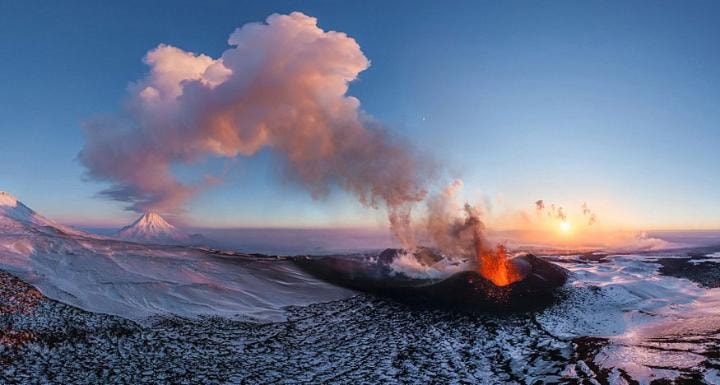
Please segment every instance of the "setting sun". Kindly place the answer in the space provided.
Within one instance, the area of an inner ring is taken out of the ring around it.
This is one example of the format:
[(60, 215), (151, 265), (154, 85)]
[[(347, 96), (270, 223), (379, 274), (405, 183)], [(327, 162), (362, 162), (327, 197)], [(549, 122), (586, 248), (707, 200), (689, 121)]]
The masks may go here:
[(559, 227), (560, 231), (565, 234), (569, 233), (571, 229), (571, 224), (567, 221), (561, 221)]

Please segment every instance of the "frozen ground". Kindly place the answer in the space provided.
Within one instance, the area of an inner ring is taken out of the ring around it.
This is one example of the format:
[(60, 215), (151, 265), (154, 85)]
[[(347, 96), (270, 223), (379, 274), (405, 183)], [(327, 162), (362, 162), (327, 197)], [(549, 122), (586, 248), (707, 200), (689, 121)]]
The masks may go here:
[(593, 358), (588, 363), (599, 378), (625, 378), (628, 383), (662, 383), (660, 379), (675, 379), (682, 383), (720, 383), (720, 291), (719, 287), (720, 261), (717, 249), (708, 248), (696, 250), (683, 250), (631, 255), (587, 255), (554, 257), (555, 261), (573, 272), (574, 278), (568, 288), (568, 297), (537, 316), (540, 323), (556, 337), (583, 337), (588, 344), (583, 353)]
[(544, 255), (572, 272), (555, 303), (540, 311), (508, 314), (464, 314), (413, 308), (334, 287), (303, 274), (283, 258), (183, 247), (141, 245), (98, 237), (56, 225), (6, 196), (0, 198), (0, 327), (0, 383), (44, 384), (151, 383), (234, 383), (261, 384), (279, 383), (534, 384), (546, 383), (607, 384), (720, 383), (720, 247), (618, 255), (592, 254)]
[(49, 297), (89, 311), (117, 315), (139, 321), (153, 315), (172, 314), (190, 318), (202, 315), (214, 315), (263, 321), (284, 319), (284, 306), (306, 304), (345, 298), (353, 293), (316, 280), (299, 271), (288, 261), (273, 257), (220, 252), (212, 250), (183, 247), (142, 245), (132, 243), (76, 237), (70, 238), (55, 236), (5, 236), (0, 233), (0, 268), (7, 270), (39, 288), (41, 292)]
[[(530, 384), (535, 383), (602, 384), (663, 383), (662, 378), (688, 384), (720, 382), (720, 322), (717, 317), (718, 290), (700, 286), (689, 279), (656, 274), (666, 260), (651, 256), (562, 256), (559, 263), (574, 270), (576, 276), (556, 304), (543, 311), (531, 313), (470, 315), (412, 308), (363, 295), (306, 306), (289, 306), (284, 321), (257, 323), (218, 317), (181, 318), (166, 315), (138, 323), (119, 317), (87, 312), (44, 297), (32, 287), (5, 273), (0, 273), (0, 334), (1, 378), (7, 383), (261, 383), (395, 383), (414, 384), (437, 383)], [(690, 266), (689, 259), (676, 259)]]
[(308, 304), (345, 298), (353, 293), (317, 280), (297, 270), (290, 262), (274, 257), (226, 252), (208, 249), (177, 246), (147, 245), (110, 239), (89, 234), (60, 225), (40, 215), (6, 193), (0, 193), (0, 268), (10, 272), (36, 287), (46, 296), (89, 311), (122, 316), (139, 322), (150, 316), (171, 314), (188, 318), (206, 315), (267, 321), (284, 319), (284, 306)]

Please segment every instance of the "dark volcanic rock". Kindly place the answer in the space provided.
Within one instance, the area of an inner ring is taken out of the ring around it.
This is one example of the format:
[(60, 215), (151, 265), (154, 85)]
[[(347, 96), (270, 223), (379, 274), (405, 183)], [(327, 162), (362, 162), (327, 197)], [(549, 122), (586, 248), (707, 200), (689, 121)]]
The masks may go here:
[[(191, 320), (174, 317), (161, 318), (146, 324), (138, 324), (118, 317), (91, 313), (48, 299), (25, 283), (0, 271), (0, 335), (0, 384), (377, 384), (479, 384), (496, 385), (545, 384), (638, 384), (624, 371), (601, 367), (603, 351), (609, 341), (603, 338), (559, 335), (546, 328), (547, 321), (542, 312), (466, 314), (409, 306), (375, 296), (361, 295), (342, 300), (288, 308), (288, 320), (281, 322), (259, 324), (214, 317)], [(702, 355), (703, 362), (691, 368), (671, 368), (666, 375), (680, 374), (674, 382), (657, 379), (650, 383), (701, 384), (715, 378), (720, 350), (715, 330), (708, 335), (672, 336), (650, 344), (653, 350), (676, 354), (692, 345), (694, 353)], [(580, 290), (573, 290), (553, 311), (565, 315), (568, 309), (600, 300), (599, 296), (588, 297)]]
[(394, 273), (389, 266), (397, 251), (389, 249), (379, 254), (378, 259), (372, 262), (367, 260), (337, 257), (298, 258), (295, 263), (309, 273), (328, 282), (349, 288), (382, 296), (386, 296), (405, 303), (450, 308), (467, 311), (480, 311), (490, 309), (506, 308), (523, 310), (548, 304), (553, 298), (553, 292), (567, 281), (567, 272), (562, 268), (530, 254), (514, 258), (513, 262), (524, 274), (526, 278), (501, 288), (474, 271), (463, 271), (441, 280), (417, 279)]
[(420, 309), (371, 296), (361, 295), (344, 300), (301, 307), (290, 307), (287, 322), (257, 324), (214, 317), (195, 320), (168, 317), (144, 326), (113, 316), (89, 313), (36, 295), (31, 287), (0, 271), (0, 286), (8, 289), (0, 293), (0, 303), (22, 300), (28, 296), (33, 305), (28, 311), (0, 313), (0, 336), (7, 335), (9, 330), (28, 331), (32, 336), (0, 344), (0, 384), (329, 384), (498, 384), (561, 383), (574, 384), (579, 382), (563, 377), (572, 352), (570, 342), (547, 333), (527, 314), (460, 314), (428, 309)]
[(657, 271), (663, 275), (689, 279), (690, 280), (706, 287), (713, 288), (720, 287), (720, 263), (707, 261), (701, 261), (707, 257), (702, 254), (691, 254), (686, 258), (662, 258), (657, 261), (662, 267)]

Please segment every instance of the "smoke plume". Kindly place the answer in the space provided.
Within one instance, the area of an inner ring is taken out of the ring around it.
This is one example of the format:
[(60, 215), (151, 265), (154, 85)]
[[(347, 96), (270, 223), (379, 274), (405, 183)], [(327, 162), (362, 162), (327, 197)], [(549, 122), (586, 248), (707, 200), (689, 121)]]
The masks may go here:
[(372, 207), (387, 206), (391, 224), (399, 239), (408, 245), (414, 242), (409, 228), (412, 205), (426, 196), (426, 183), (433, 168), (412, 151), (406, 143), (389, 135), (360, 109), (359, 100), (347, 94), (349, 84), (370, 64), (354, 39), (341, 32), (325, 31), (317, 26), (317, 20), (298, 12), (287, 15), (272, 14), (264, 23), (249, 23), (234, 31), (227, 40), (230, 46), (218, 59), (162, 44), (147, 53), (143, 61), (151, 68), (147, 76), (128, 87), (130, 93), (124, 112), (118, 117), (92, 120), (85, 125), (86, 144), (78, 156), (89, 179), (110, 183), (101, 195), (126, 203), (129, 210), (176, 212), (189, 198), (217, 180), (212, 175), (193, 183), (182, 183), (172, 172), (173, 166), (193, 163), (209, 156), (224, 157), (252, 156), (267, 147), (283, 161), (289, 177), (307, 188), (314, 197), (323, 197), (336, 185), (354, 194), (364, 204)]
[(588, 224), (588, 226), (592, 226), (597, 220), (597, 217), (595, 213), (588, 207), (587, 203), (583, 203), (582, 207), (581, 205), (583, 216), (587, 218)]
[(457, 199), (457, 195), (463, 186), (462, 180), (455, 180), (439, 194), (429, 197), (427, 201), (427, 233), (430, 240), (435, 247), (445, 255), (456, 259), (460, 258), (468, 261), (483, 276), (499, 286), (507, 285), (521, 279), (520, 274), (508, 258), (505, 248), (501, 245), (494, 246), (485, 236), (485, 225), (482, 220), (482, 211), (467, 203), (461, 205)]
[(445, 254), (460, 257), (470, 257), (476, 241), (485, 242), (483, 235), (484, 226), (480, 219), (480, 213), (470, 205), (462, 205), (456, 197), (463, 187), (463, 181), (455, 180), (441, 192), (428, 198), (427, 205), (427, 232), (429, 240), (440, 250)]
[[(561, 221), (565, 221), (569, 218), (562, 206), (557, 206), (554, 204), (550, 204), (550, 210), (547, 211), (548, 218), (555, 220)], [(594, 211), (590, 209), (588, 203), (584, 201), (580, 207), (583, 218), (587, 221), (587, 225), (591, 226), (597, 222), (597, 215)], [(545, 211), (546, 206), (545, 201), (541, 199), (535, 202), (535, 208), (539, 218), (544, 210)]]
[[(403, 247), (411, 252), (417, 249), (411, 213), (414, 207), (426, 198), (429, 182), (435, 178), (432, 163), (417, 155), (406, 142), (391, 136), (361, 110), (359, 100), (347, 94), (349, 84), (370, 65), (356, 41), (341, 32), (325, 31), (318, 27), (316, 19), (297, 12), (287, 15), (272, 14), (264, 23), (250, 23), (234, 31), (227, 40), (231, 47), (216, 58), (162, 44), (147, 53), (143, 61), (150, 67), (149, 73), (129, 87), (130, 94), (124, 112), (118, 117), (92, 120), (85, 125), (86, 144), (78, 156), (89, 179), (110, 184), (100, 195), (126, 203), (129, 210), (174, 212), (201, 190), (219, 180), (210, 175), (194, 183), (181, 182), (171, 171), (178, 165), (189, 164), (208, 157), (250, 157), (267, 147), (283, 162), (290, 178), (303, 186), (315, 197), (323, 197), (336, 185), (353, 194), (366, 206), (386, 208), (391, 228)], [(504, 249), (491, 246), (485, 238), (479, 211), (472, 206), (455, 204), (454, 197), (463, 184), (458, 181), (427, 201), (428, 231), (430, 243), (447, 255), (473, 261), (480, 273), (501, 286), (518, 279), (507, 259)]]

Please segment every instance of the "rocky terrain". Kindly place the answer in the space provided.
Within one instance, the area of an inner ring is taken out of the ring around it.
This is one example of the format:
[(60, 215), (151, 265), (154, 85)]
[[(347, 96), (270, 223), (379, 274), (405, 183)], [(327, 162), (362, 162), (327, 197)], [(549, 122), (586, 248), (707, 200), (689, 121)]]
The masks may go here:
[(89, 313), (45, 298), (23, 282), (5, 273), (1, 273), (3, 312), (0, 317), (3, 332), (0, 359), (3, 363), (2, 378), (7, 383), (129, 383), (254, 383), (495, 383), (532, 382), (533, 377), (548, 383), (562, 380), (567, 360), (574, 360), (572, 342), (555, 338), (547, 334), (527, 315), (496, 317), (461, 316), (437, 311), (412, 309), (393, 303), (362, 296), (334, 302), (290, 309), (287, 322), (256, 324), (213, 318), (192, 321), (178, 318), (157, 319), (145, 327), (117, 317)]
[[(30, 286), (6, 273), (0, 271), (0, 357), (2, 382), (9, 384), (87, 384), (110, 383), (135, 384), (147, 383), (174, 384), (316, 384), (320, 383), (353, 384), (632, 384), (637, 383), (625, 370), (604, 368), (597, 362), (607, 344), (607, 339), (591, 337), (561, 337), (543, 326), (554, 312), (473, 315), (414, 308), (361, 294), (348, 299), (301, 307), (289, 307), (286, 322), (252, 323), (213, 317), (192, 320), (175, 317), (156, 318), (145, 324), (139, 324), (119, 317), (90, 313), (46, 298)], [(712, 383), (707, 371), (711, 367), (717, 368), (720, 351), (716, 340), (703, 343), (703, 365), (688, 370), (668, 369), (677, 372), (677, 383)], [(670, 353), (694, 341), (654, 341), (655, 347)], [(582, 306), (582, 301), (594, 301), (566, 291), (562, 302), (568, 306)], [(653, 384), (673, 383), (658, 379)]]
[(664, 275), (688, 279), (708, 288), (716, 288), (720, 287), (720, 264), (707, 256), (706, 253), (690, 252), (686, 258), (662, 258), (657, 261), (662, 266), (659, 270), (659, 273)]

